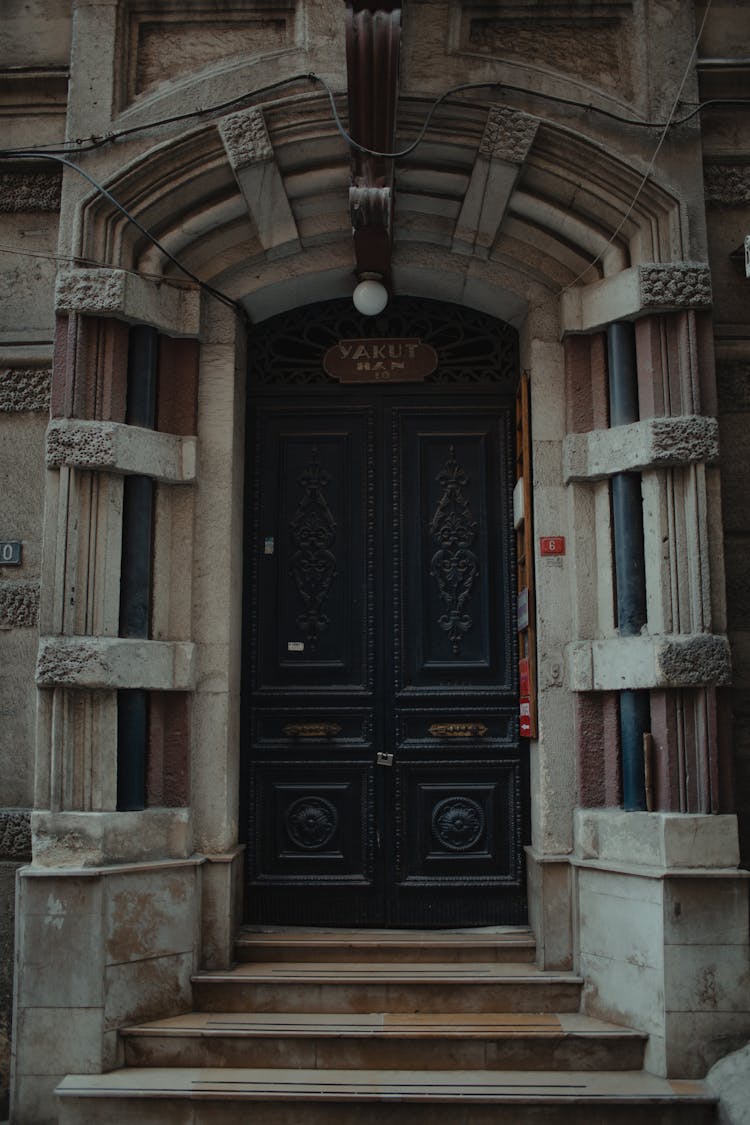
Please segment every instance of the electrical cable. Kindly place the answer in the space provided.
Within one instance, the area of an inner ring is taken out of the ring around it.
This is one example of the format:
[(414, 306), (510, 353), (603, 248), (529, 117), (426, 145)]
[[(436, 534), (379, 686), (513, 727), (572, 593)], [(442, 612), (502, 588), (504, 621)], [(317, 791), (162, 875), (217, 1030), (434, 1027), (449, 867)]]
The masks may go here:
[[(328, 96), (335, 125), (347, 144), (364, 154), (386, 159), (401, 159), (411, 154), (424, 138), (435, 111), (447, 99), (468, 91), (490, 90), (528, 95), (552, 103), (569, 106), (592, 113), (632, 127), (652, 129), (684, 125), (704, 109), (719, 105), (732, 105), (750, 108), (750, 98), (713, 98), (700, 103), (681, 118), (658, 121), (645, 121), (611, 111), (591, 103), (586, 103), (526, 87), (497, 81), (461, 84), (447, 89), (432, 102), (416, 140), (398, 152), (381, 152), (362, 145), (351, 137), (344, 126), (335, 104), (336, 95), (325, 80), (315, 73), (309, 72), (304, 74), (297, 74), (218, 103), (106, 133), (78, 139), (73, 142), (35, 146), (32, 151), (41, 157), (45, 152), (51, 155), (66, 155), (96, 151), (105, 145), (136, 134), (188, 120), (218, 114), (284, 87), (306, 81), (317, 83)], [(18, 150), (0, 149), (0, 158), (13, 158)]]
[(592, 261), (569, 283), (561, 289), (561, 293), (566, 292), (582, 280), (586, 273), (600, 262), (607, 250), (614, 242), (632, 213), (639, 198), (654, 168), (656, 161), (665, 141), (683, 89), (688, 78), (713, 1), (707, 0), (706, 6), (700, 26), (672, 105), (672, 109), (664, 125), (655, 149), (633, 197), (622, 218), (602, 249)]
[(245, 318), (247, 314), (243, 306), (230, 297), (201, 279), (184, 265), (145, 227), (114, 196), (87, 171), (63, 155), (48, 153), (36, 153), (20, 150), (15, 154), (20, 158), (34, 158), (45, 159), (57, 162), (80, 174), (156, 247), (162, 253), (181, 271), (207, 293), (225, 305), (232, 308)]

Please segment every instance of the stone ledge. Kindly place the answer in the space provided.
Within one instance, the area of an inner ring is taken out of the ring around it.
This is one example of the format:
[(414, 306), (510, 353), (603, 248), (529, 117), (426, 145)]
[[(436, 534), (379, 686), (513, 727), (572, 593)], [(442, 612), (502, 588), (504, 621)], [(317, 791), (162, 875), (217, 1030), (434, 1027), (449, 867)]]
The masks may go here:
[(92, 689), (135, 689), (165, 691), (192, 691), (195, 687), (195, 647), (192, 642), (176, 642), (84, 636), (49, 636), (40, 638), (35, 679), (39, 687), (63, 686)]
[(95, 316), (114, 317), (131, 323), (146, 324), (174, 335), (198, 337), (200, 329), (201, 294), (195, 287), (188, 288), (165, 281), (148, 279), (123, 270), (101, 268), (62, 270), (57, 277), (55, 300), (56, 311), (60, 313), (77, 313)]
[(672, 635), (649, 635), (572, 642), (566, 649), (570, 688), (576, 692), (633, 690), (656, 688), (684, 688), (710, 685), (723, 686), (731, 682), (731, 661), (729, 643), (727, 637), (711, 634), (676, 634)]
[(64, 465), (85, 469), (147, 476), (166, 483), (190, 483), (196, 479), (197, 438), (191, 436), (181, 437), (119, 423), (60, 419), (51, 421), (46, 438), (46, 463), (48, 468), (57, 468)]
[(719, 456), (719, 432), (717, 419), (705, 416), (691, 415), (665, 418), (652, 418), (632, 424), (566, 436), (563, 445), (563, 472), (565, 483), (602, 480), (617, 473), (689, 464), (696, 462), (714, 462)]
[(609, 862), (635, 869), (641, 867), (654, 871), (687, 873), (718, 871), (743, 876), (748, 874), (737, 870), (739, 855), (737, 819), (734, 815), (650, 812), (628, 812), (618, 809), (592, 810), (577, 808), (574, 812), (575, 861), (585, 863), (590, 861), (600, 865)]
[(644, 263), (628, 268), (609, 278), (564, 292), (561, 299), (561, 319), (562, 333), (588, 333), (601, 330), (614, 321), (635, 319), (653, 312), (661, 313), (691, 308), (708, 309), (712, 303), (710, 273), (708, 265), (702, 262), (679, 262), (675, 263)]
[(67, 868), (84, 869), (89, 874), (141, 869), (147, 864), (150, 871), (159, 861), (178, 862), (202, 862), (202, 857), (193, 857), (193, 839), (192, 814), (188, 808), (168, 809), (157, 808), (133, 812), (56, 812), (34, 810), (30, 817), (34, 868)]

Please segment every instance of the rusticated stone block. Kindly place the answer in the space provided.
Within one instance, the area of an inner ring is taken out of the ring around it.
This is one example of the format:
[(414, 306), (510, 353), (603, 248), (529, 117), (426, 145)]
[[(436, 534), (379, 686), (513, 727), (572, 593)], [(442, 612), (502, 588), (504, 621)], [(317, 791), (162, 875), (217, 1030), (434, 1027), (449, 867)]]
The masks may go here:
[(124, 303), (125, 291), (125, 271), (100, 269), (82, 269), (60, 273), (57, 280), (56, 291), (56, 306), (58, 311), (106, 315), (115, 313), (121, 309)]
[(12, 172), (0, 173), (0, 213), (41, 212), (56, 212), (60, 210), (61, 187), (62, 181), (60, 173), (35, 172)]
[(0, 861), (24, 861), (31, 859), (31, 815), (29, 810), (21, 809), (5, 808), (0, 810)]
[(704, 178), (707, 202), (719, 206), (728, 206), (745, 205), (750, 203), (750, 164), (733, 164), (709, 163), (704, 166)]
[(49, 424), (46, 437), (46, 463), (49, 468), (58, 468), (65, 465), (91, 470), (102, 470), (125, 474), (135, 473), (171, 483), (185, 483), (195, 479), (197, 444), (196, 438), (164, 434), (121, 423), (54, 419)]
[(60, 313), (79, 313), (91, 316), (113, 317), (133, 323), (149, 324), (166, 332), (180, 336), (198, 336), (200, 327), (200, 293), (197, 289), (173, 284), (164, 280), (156, 281), (119, 269), (92, 268), (65, 270), (59, 273), (55, 289), (56, 311)]
[(480, 154), (489, 158), (495, 158), (516, 164), (522, 164), (534, 140), (538, 127), (538, 119), (506, 107), (492, 107), (489, 111), (485, 128), (479, 147)]
[(683, 464), (699, 461), (715, 461), (718, 456), (718, 424), (715, 418), (698, 415), (670, 418), (658, 418), (653, 420), (652, 431), (652, 454), (655, 463)]
[(710, 273), (708, 266), (700, 263), (650, 263), (638, 266), (642, 306), (652, 308), (695, 308), (710, 307), (712, 300)]
[(13, 413), (49, 410), (50, 401), (51, 369), (47, 367), (32, 367), (28, 368), (0, 368), (0, 412)]
[(113, 468), (115, 461), (113, 427), (103, 424), (95, 426), (82, 426), (70, 427), (62, 425), (51, 425), (47, 432), (46, 453), (46, 463), (49, 468), (56, 468), (68, 464), (90, 468)]
[(62, 686), (95, 689), (139, 689), (159, 691), (192, 691), (195, 685), (195, 649), (191, 642), (163, 642), (148, 640), (86, 636), (54, 636), (40, 638), (35, 680), (40, 687)]
[(39, 584), (27, 582), (2, 582), (0, 584), (0, 629), (31, 627), (36, 626), (38, 618), (39, 598)]
[(729, 684), (731, 677), (731, 661), (728, 643), (725, 637), (709, 635), (698, 635), (689, 637), (665, 639), (657, 648), (657, 670), (663, 682), (681, 687), (709, 684)]
[(264, 116), (260, 109), (251, 109), (230, 115), (219, 122), (219, 129), (230, 163), (235, 170), (258, 161), (270, 160), (274, 155)]

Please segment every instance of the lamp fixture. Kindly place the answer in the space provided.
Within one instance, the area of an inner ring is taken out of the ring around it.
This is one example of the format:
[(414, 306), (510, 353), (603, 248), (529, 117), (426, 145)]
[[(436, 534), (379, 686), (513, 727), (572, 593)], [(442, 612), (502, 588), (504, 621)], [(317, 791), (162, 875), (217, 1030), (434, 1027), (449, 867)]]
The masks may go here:
[(365, 316), (376, 316), (384, 310), (388, 302), (389, 296), (388, 291), (383, 284), (381, 275), (376, 273), (361, 273), (361, 278), (353, 293), (353, 302), (357, 311)]

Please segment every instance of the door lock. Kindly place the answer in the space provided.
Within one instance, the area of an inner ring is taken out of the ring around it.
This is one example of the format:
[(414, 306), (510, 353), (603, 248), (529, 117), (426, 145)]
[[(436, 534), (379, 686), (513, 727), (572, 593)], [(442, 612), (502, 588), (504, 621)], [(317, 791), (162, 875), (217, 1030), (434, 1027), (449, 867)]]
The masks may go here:
[(377, 752), (376, 761), (377, 765), (389, 767), (393, 765), (394, 757), (393, 753), (384, 752)]

